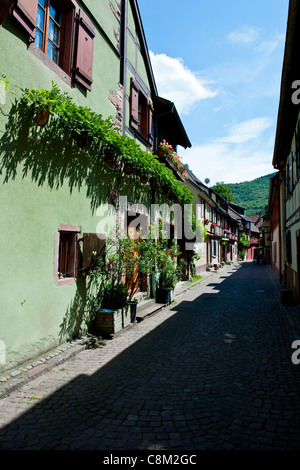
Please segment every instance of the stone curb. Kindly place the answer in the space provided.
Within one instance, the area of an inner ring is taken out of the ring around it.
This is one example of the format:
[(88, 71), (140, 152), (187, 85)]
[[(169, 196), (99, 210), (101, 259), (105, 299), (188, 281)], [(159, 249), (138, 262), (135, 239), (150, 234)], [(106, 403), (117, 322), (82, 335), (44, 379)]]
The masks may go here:
[(86, 348), (86, 345), (78, 344), (74, 346), (70, 346), (66, 348), (63, 346), (54, 350), (45, 358), (36, 359), (33, 363), (26, 367), (22, 366), (18, 370), (8, 371), (6, 376), (0, 378), (0, 398), (3, 398), (9, 394), (22, 386), (26, 383), (36, 378), (49, 371), (56, 366), (61, 364), (78, 354)]

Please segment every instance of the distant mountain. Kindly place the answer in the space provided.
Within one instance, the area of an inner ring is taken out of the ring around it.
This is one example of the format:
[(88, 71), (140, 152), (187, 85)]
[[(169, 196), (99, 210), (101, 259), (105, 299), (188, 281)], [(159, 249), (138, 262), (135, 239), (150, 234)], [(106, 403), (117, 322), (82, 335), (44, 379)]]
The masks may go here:
[(225, 185), (231, 189), (234, 199), (233, 203), (245, 209), (245, 215), (250, 215), (255, 214), (260, 212), (264, 213), (268, 202), (269, 191), (269, 187), (270, 179), (277, 173), (273, 173), (268, 175), (257, 178), (251, 181), (247, 181), (240, 183), (230, 183)]
[(268, 203), (269, 190), (269, 186), (270, 180), (276, 173), (272, 173), (255, 179), (251, 181), (247, 181), (240, 183), (228, 184), (233, 194), (234, 199), (234, 203), (244, 208), (245, 210), (245, 214), (247, 215), (255, 214), (261, 212), (265, 213), (265, 208)]

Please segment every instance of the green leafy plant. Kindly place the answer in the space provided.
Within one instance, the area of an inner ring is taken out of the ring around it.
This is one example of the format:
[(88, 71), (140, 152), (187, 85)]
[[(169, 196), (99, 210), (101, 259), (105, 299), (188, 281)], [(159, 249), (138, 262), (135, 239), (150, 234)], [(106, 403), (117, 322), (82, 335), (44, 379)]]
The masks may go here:
[(180, 253), (178, 245), (174, 239), (169, 246), (170, 247), (162, 248), (158, 254), (157, 264), (157, 268), (160, 275), (159, 280), (159, 289), (173, 289), (182, 276), (182, 270), (185, 264), (184, 260), (180, 257), (181, 253)]
[(0, 90), (3, 89), (3, 91), (7, 92), (9, 89), (10, 83), (6, 75), (2, 73), (0, 73)]
[(246, 235), (243, 231), (240, 237), (240, 244), (245, 247), (247, 247), (250, 243), (249, 236)]
[(24, 89), (20, 100), (19, 105), (24, 111), (28, 111), (27, 116), (33, 115), (41, 108), (48, 109), (51, 117), (59, 120), (59, 128), (70, 133), (79, 134), (84, 131), (89, 133), (89, 144), (91, 148), (97, 151), (99, 156), (103, 156), (103, 152), (106, 148), (110, 148), (121, 162), (130, 162), (133, 166), (133, 173), (138, 176), (142, 174), (147, 176), (162, 186), (168, 186), (170, 197), (183, 205), (192, 203), (194, 196), (189, 189), (176, 179), (171, 169), (167, 168), (163, 163), (160, 163), (157, 156), (142, 150), (138, 143), (133, 139), (127, 135), (120, 135), (119, 130), (110, 118), (104, 119), (102, 115), (94, 112), (89, 107), (77, 106), (67, 92), (63, 92), (56, 84), (52, 83), (52, 87), (50, 90), (38, 89)]

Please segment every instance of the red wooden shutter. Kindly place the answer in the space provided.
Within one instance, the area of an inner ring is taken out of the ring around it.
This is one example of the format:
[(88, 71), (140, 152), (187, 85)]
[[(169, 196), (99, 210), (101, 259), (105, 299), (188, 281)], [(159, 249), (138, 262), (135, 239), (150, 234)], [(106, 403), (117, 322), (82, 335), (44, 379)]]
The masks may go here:
[(83, 269), (86, 270), (91, 267), (91, 265), (96, 258), (105, 253), (105, 247), (106, 241), (105, 234), (101, 234), (102, 238), (99, 238), (97, 234), (93, 233), (83, 233)]
[(32, 38), (34, 38), (36, 25), (37, 12), (38, 4), (38, 0), (17, 0), (17, 4), (12, 11), (13, 16), (17, 19), (24, 29), (29, 33)]
[(139, 89), (137, 85), (134, 81), (135, 80), (131, 79), (131, 98), (130, 102), (131, 108), (130, 114), (131, 114), (130, 124), (134, 129), (138, 130), (139, 128)]
[(79, 11), (78, 28), (77, 51), (75, 73), (75, 79), (85, 87), (89, 90), (91, 90), (92, 81), (93, 58), (94, 39), (95, 35), (95, 29), (93, 24), (81, 10)]
[(149, 101), (148, 106), (148, 139), (149, 143), (153, 144), (153, 112), (154, 112), (152, 104)]

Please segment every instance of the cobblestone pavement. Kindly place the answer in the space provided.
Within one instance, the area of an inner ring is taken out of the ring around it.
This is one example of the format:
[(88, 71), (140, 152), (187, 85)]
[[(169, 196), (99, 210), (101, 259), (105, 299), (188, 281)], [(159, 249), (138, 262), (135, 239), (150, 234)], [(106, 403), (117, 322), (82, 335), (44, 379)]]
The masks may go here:
[(83, 349), (75, 356), (27, 382), (0, 400), (0, 449), (49, 449), (160, 450), (279, 449), (300, 449), (300, 367), (291, 363), (292, 343), (297, 337), (297, 319), (298, 309), (285, 307), (279, 303), (279, 287), (269, 267), (243, 263), (225, 268), (181, 295), (172, 306), (159, 312), (95, 349)]

